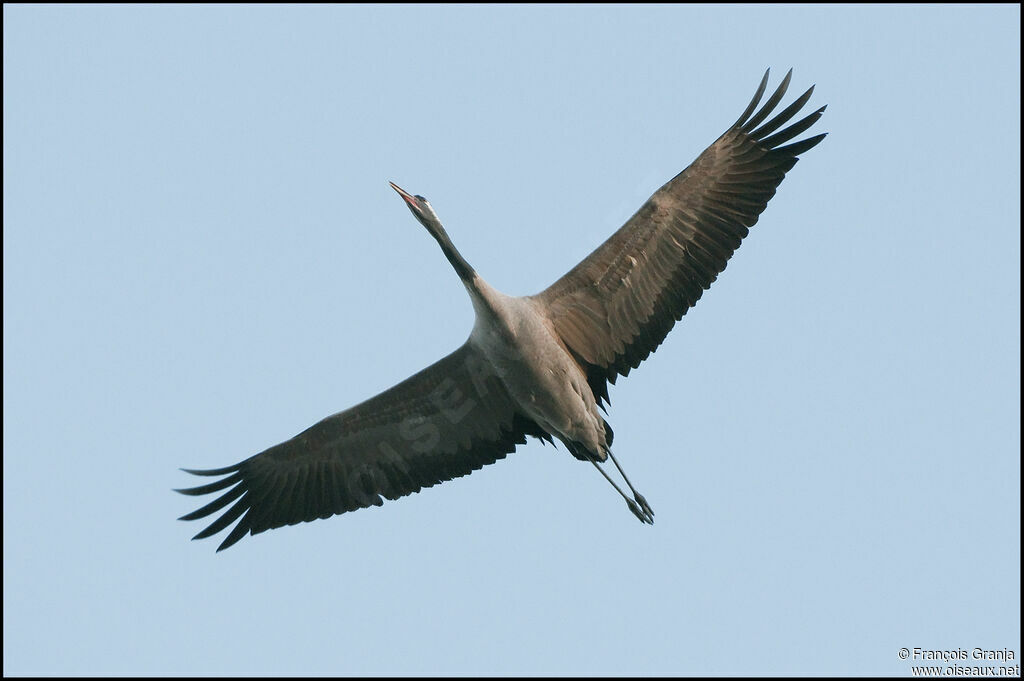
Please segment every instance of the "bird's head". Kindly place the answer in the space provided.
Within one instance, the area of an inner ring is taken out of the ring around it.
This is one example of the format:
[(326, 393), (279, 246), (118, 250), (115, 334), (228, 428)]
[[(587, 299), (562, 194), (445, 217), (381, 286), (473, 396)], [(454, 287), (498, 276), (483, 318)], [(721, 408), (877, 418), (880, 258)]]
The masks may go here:
[(427, 199), (419, 195), (411, 195), (391, 181), (390, 186), (399, 194), (406, 203), (410, 210), (420, 223), (424, 225), (432, 234), (436, 235), (439, 231), (443, 231), (440, 221)]
[(458, 252), (448, 236), (435, 212), (427, 199), (419, 195), (411, 195), (391, 181), (392, 188), (400, 195), (419, 222), (423, 225), (439, 244), (441, 248), (463, 282), (470, 282), (476, 276), (473, 269)]

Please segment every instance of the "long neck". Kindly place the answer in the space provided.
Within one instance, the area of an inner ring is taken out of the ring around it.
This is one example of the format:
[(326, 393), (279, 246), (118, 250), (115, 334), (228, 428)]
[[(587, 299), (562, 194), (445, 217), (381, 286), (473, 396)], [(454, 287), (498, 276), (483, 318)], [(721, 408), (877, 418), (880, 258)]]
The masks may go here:
[(485, 282), (474, 270), (458, 251), (439, 222), (429, 226), (429, 231), (438, 242), (442, 250), (460, 278), (470, 296), (479, 322), (482, 318), (490, 320), (491, 325), (501, 316), (501, 311), (505, 297)]
[(475, 271), (467, 262), (455, 247), (442, 226), (439, 223), (430, 225), (430, 233), (438, 242), (442, 250), (460, 278), (467, 287), (471, 287), (476, 275)]

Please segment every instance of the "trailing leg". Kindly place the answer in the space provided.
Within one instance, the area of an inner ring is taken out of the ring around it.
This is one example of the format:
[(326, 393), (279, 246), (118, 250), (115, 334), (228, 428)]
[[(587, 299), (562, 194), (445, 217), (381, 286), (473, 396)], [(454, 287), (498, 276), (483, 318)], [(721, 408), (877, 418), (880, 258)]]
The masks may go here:
[(616, 459), (610, 449), (606, 450), (633, 494), (636, 502), (644, 512), (650, 519), (649, 523), (653, 524), (653, 519), (654, 513), (650, 506), (642, 494), (641, 494), (634, 488), (625, 472)]

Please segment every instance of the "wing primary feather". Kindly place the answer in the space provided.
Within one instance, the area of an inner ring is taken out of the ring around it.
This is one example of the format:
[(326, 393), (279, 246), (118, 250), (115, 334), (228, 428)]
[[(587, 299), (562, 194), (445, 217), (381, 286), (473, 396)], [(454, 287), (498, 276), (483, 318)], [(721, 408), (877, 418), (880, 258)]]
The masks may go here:
[(251, 528), (249, 520), (251, 508), (218, 547), (217, 552), (223, 551), (236, 543), (245, 536), (250, 533)]
[(765, 70), (765, 72), (757, 90), (747, 107), (730, 129), (740, 127), (755, 109), (765, 91), (769, 76), (770, 68)]
[(777, 133), (759, 142), (767, 148), (771, 149), (789, 140), (805, 131), (818, 120), (826, 107), (822, 107), (799, 121)]
[(254, 498), (252, 511), (247, 515), (248, 522), (253, 530), (257, 532), (274, 527), (275, 514), (278, 514), (287, 502), (287, 497), (294, 477), (289, 473), (271, 478), (266, 487), (260, 490), (253, 490)]
[(207, 494), (224, 489), (242, 480), (242, 474), (239, 472), (236, 473), (216, 482), (201, 486), (191, 488), (179, 489), (173, 490), (179, 493), (190, 496), (198, 496)]
[(243, 462), (230, 466), (218, 469), (196, 470), (198, 469), (179, 469), (188, 473), (199, 476), (216, 476), (223, 475), (237, 471), (241, 466)]
[(246, 490), (244, 485), (239, 485), (200, 509), (179, 518), (179, 520), (186, 520), (190, 521), (205, 517), (219, 510), (243, 494)]
[(203, 539), (219, 532), (236, 520), (240, 516), (249, 508), (249, 503), (247, 498), (243, 496), (226, 512), (205, 529), (193, 537), (193, 539)]
[(775, 131), (779, 127), (786, 122), (802, 108), (809, 99), (815, 87), (811, 86), (808, 90), (790, 105), (776, 116), (756, 130), (748, 134), (754, 139), (757, 140), (761, 139)]
[(774, 93), (755, 116), (743, 125), (742, 131), (748, 132), (763, 121), (774, 109), (784, 96), (789, 86), (792, 74), (792, 67), (786, 75)]
[(795, 157), (811, 149), (824, 139), (829, 133), (822, 133), (820, 134), (792, 144), (774, 149), (772, 153), (790, 155)]

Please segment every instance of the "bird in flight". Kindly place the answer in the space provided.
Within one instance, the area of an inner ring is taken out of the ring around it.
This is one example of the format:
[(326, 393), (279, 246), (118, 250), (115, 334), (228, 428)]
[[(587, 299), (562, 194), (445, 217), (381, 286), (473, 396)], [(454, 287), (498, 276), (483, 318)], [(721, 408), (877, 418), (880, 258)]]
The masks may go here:
[[(825, 107), (790, 123), (811, 97), (813, 86), (782, 111), (767, 120), (787, 92), (792, 70), (759, 110), (768, 80), (767, 71), (743, 115), (688, 167), (656, 191), (622, 227), (570, 271), (538, 295), (509, 298), (488, 285), (456, 249), (428, 200), (390, 184), (437, 243), (468, 291), (475, 313), (475, 324), (467, 341), (457, 350), (383, 393), (324, 419), (290, 439), (229, 467), (185, 472), (221, 479), (177, 492), (194, 496), (223, 492), (210, 503), (180, 519), (195, 520), (226, 510), (194, 538), (208, 538), (238, 521), (217, 550), (228, 548), (247, 535), (373, 506), (467, 474), (504, 457), (530, 436), (552, 443), (557, 438), (576, 459), (593, 464), (625, 500), (630, 511), (643, 523), (653, 523), (654, 512), (644, 496), (636, 491), (612, 453), (613, 431), (602, 415), (609, 401), (608, 386), (644, 361), (715, 280), (801, 154), (817, 145), (826, 134), (789, 142), (815, 124)], [(628, 494), (610, 477), (603, 464), (610, 458), (623, 478)]]

